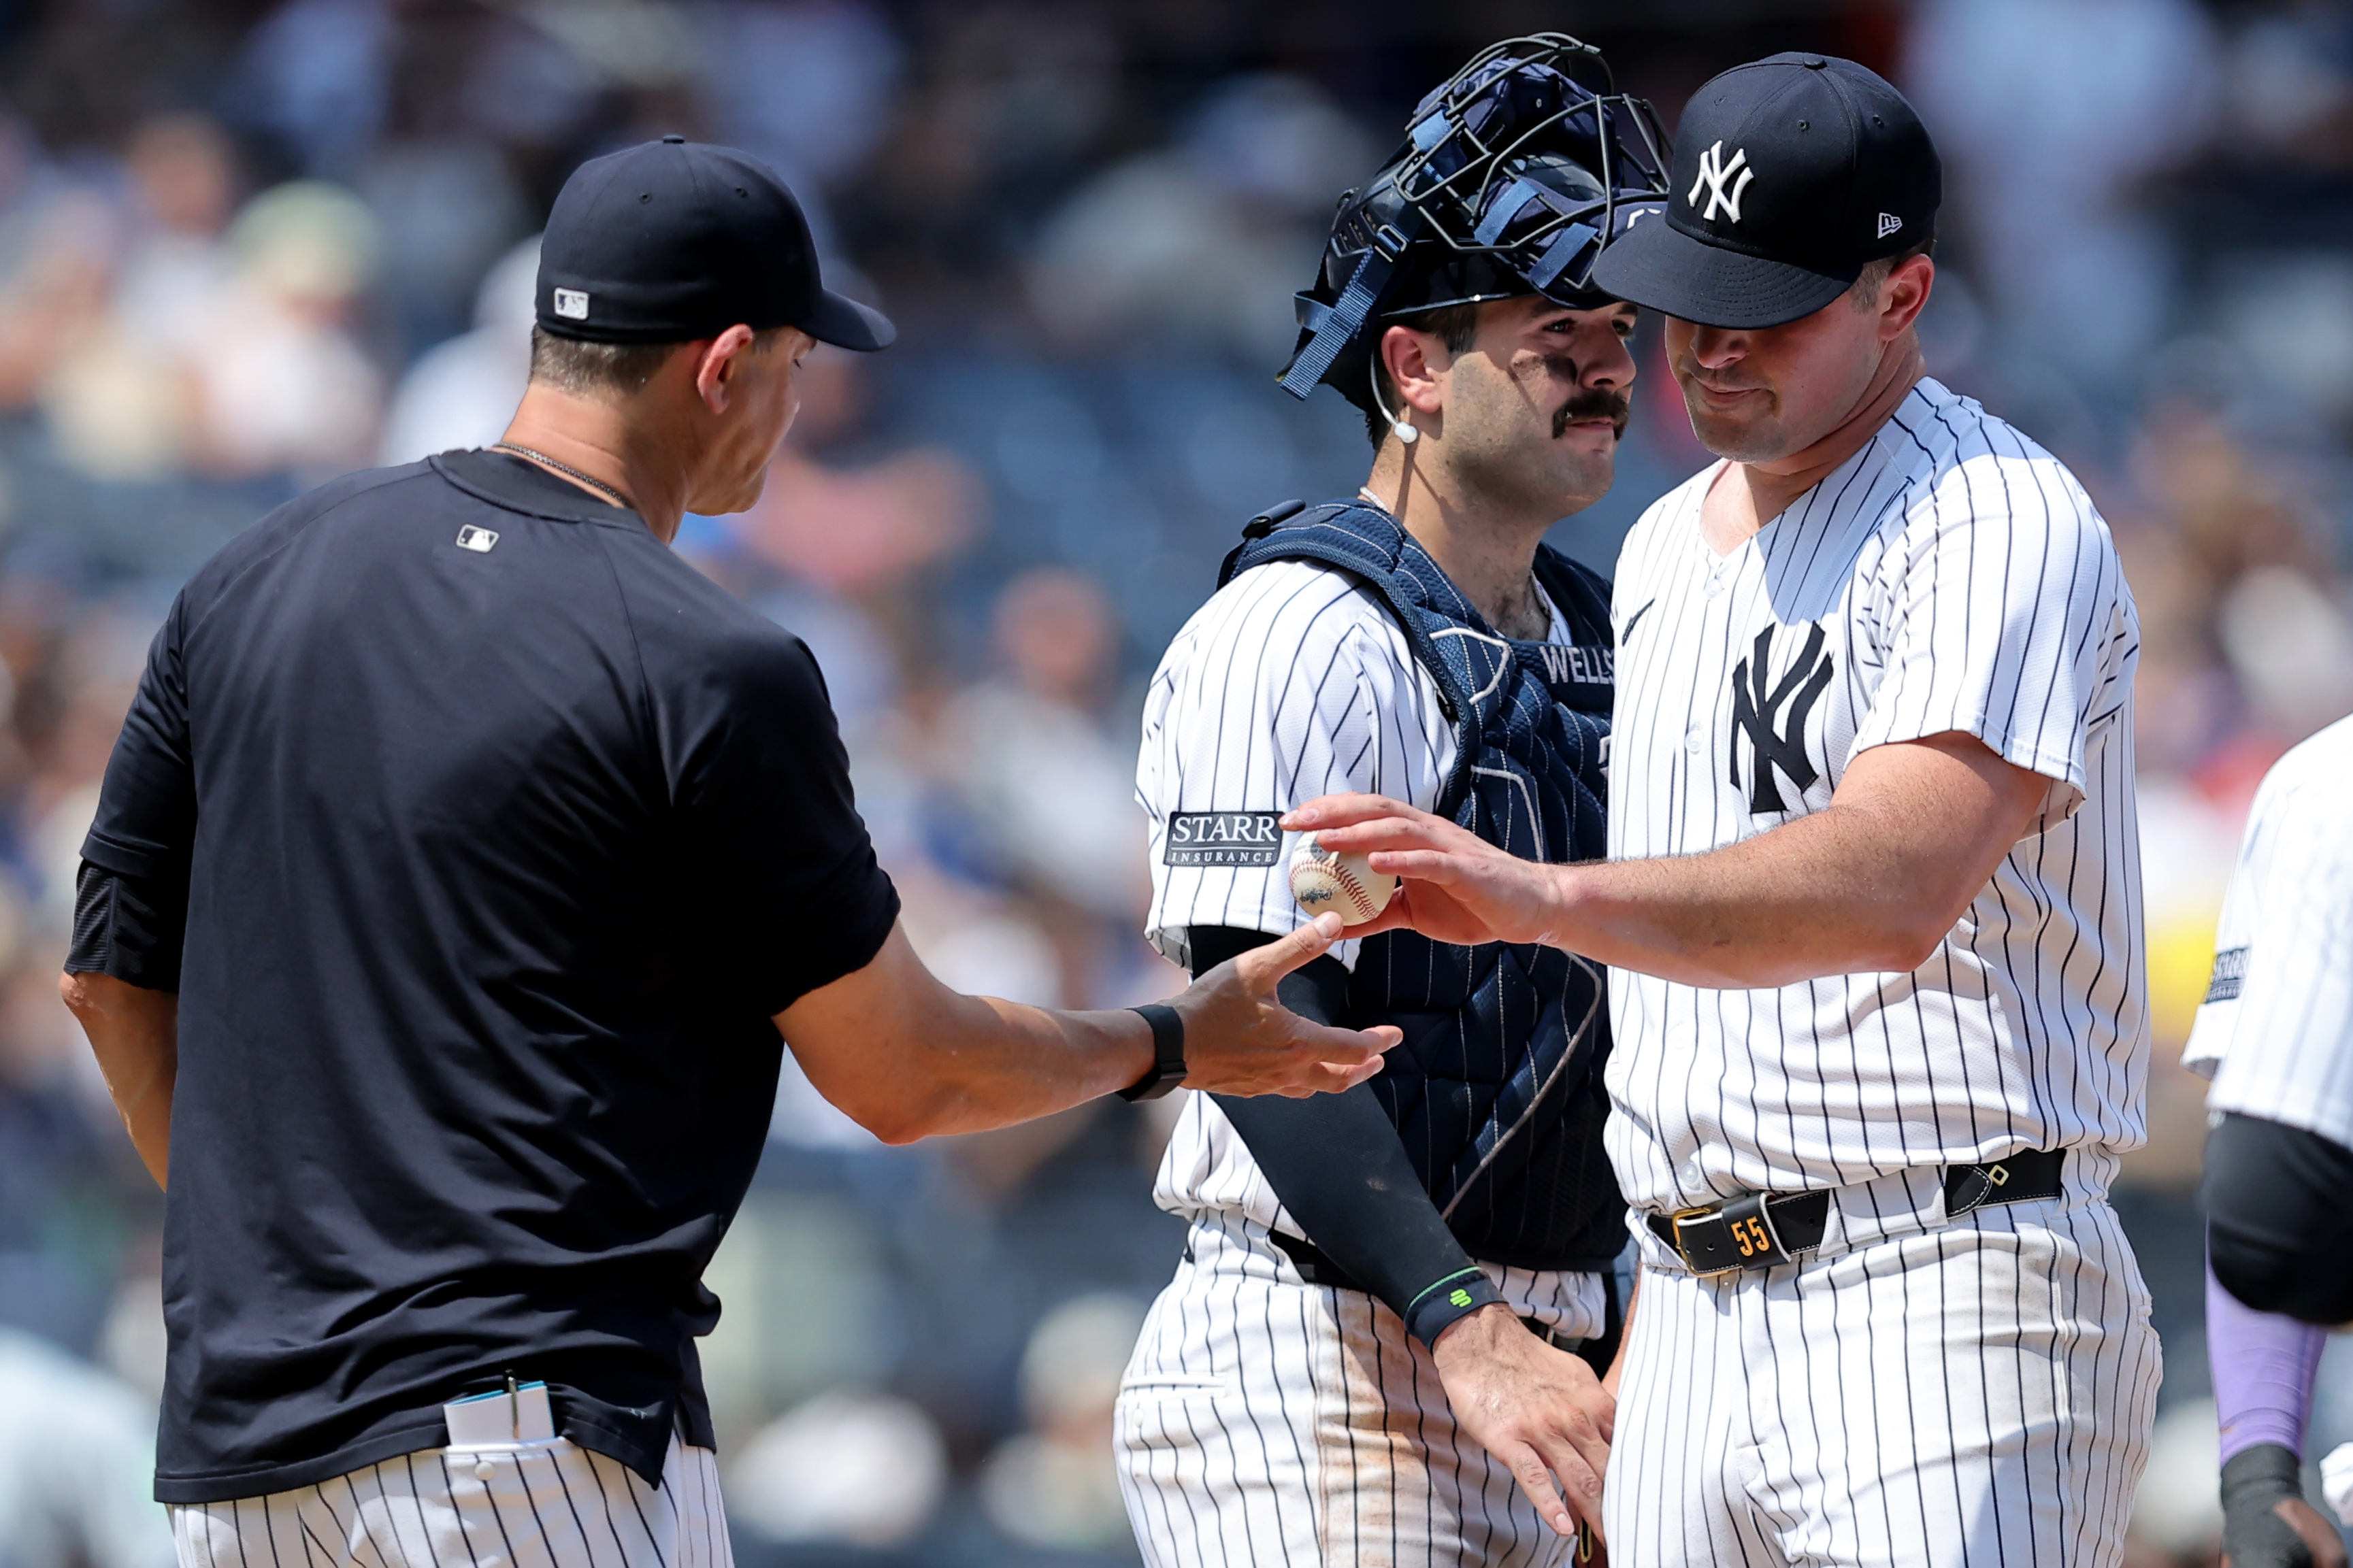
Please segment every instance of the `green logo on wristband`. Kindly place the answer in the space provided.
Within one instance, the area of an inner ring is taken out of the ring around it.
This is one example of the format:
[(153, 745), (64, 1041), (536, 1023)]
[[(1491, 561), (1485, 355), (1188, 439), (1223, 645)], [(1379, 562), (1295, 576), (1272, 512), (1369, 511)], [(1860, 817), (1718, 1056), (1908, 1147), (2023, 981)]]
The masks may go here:
[(1458, 1288), (1451, 1292), (1449, 1300), (1451, 1304), (1459, 1308), (1470, 1308), (1472, 1304), (1472, 1298), (1467, 1290)]

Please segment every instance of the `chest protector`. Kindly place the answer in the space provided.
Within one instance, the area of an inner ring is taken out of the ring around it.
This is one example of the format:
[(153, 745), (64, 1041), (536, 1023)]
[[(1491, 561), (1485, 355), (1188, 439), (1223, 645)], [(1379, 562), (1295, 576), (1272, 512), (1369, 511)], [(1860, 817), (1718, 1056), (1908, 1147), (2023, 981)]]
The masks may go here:
[[(1545, 945), (1452, 946), (1401, 930), (1365, 940), (1348, 988), (1349, 1025), (1395, 1024), (1405, 1036), (1371, 1083), (1433, 1201), (1468, 1252), (1482, 1260), (1529, 1268), (1600, 1268), (1625, 1242), (1624, 1207), (1601, 1144), (1609, 1033), (1601, 968)], [(1534, 573), (1569, 629), (1571, 645), (1513, 641), (1493, 632), (1433, 560), (1387, 512), (1352, 501), (1303, 509), (1295, 501), (1252, 521), (1224, 565), (1219, 584), (1270, 560), (1310, 560), (1356, 578), (1398, 623), (1455, 729), (1456, 753), (1434, 811), (1520, 858), (1556, 862), (1597, 859), (1606, 853), (1603, 769), (1613, 692), (1614, 646), (1605, 580), (1543, 545)]]

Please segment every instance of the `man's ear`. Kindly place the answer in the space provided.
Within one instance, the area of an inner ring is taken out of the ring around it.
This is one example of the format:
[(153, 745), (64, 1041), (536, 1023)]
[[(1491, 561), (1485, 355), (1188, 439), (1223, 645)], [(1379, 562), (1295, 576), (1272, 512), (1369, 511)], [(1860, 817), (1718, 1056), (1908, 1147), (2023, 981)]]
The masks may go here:
[(1437, 335), (1399, 325), (1387, 328), (1377, 346), (1404, 408), (1430, 416), (1442, 412), (1443, 384), (1441, 378), (1447, 358), (1442, 342)]
[(1892, 270), (1881, 288), (1879, 335), (1883, 342), (1891, 342), (1913, 326), (1930, 295), (1935, 269), (1933, 260), (1926, 255), (1909, 257)]
[(732, 404), (733, 377), (737, 358), (752, 350), (755, 337), (749, 327), (740, 323), (732, 326), (708, 343), (697, 360), (694, 377), (696, 389), (706, 407), (714, 415), (724, 415)]

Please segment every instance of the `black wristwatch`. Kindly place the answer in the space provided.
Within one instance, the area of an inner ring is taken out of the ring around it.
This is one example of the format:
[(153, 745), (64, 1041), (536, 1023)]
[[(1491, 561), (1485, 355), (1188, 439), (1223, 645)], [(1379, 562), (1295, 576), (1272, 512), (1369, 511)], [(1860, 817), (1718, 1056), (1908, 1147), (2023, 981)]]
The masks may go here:
[(1156, 1003), (1130, 1009), (1145, 1018), (1152, 1031), (1156, 1057), (1153, 1068), (1135, 1083), (1117, 1092), (1121, 1098), (1134, 1102), (1165, 1097), (1183, 1082), (1187, 1073), (1184, 1052), (1184, 1031), (1181, 1018), (1172, 1007)]

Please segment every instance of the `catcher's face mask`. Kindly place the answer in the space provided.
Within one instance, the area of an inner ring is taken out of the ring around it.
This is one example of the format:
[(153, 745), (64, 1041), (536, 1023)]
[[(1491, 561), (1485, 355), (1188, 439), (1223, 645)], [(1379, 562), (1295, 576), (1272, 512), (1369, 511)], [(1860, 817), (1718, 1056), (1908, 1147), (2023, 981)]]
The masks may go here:
[(1591, 270), (1603, 247), (1664, 205), (1667, 143), (1649, 103), (1617, 92), (1599, 50), (1563, 34), (1540, 34), (1492, 45), (1421, 102), (1409, 121), (1406, 142), (1364, 190), (1343, 196), (1315, 286), (1296, 295), (1302, 334), (1281, 384), (1303, 399), (1319, 381), (1329, 381), (1360, 405), (1367, 395), (1367, 347), (1386, 321), (1454, 304), (1538, 293), (1571, 308), (1598, 308), (1612, 299), (1592, 288)]

